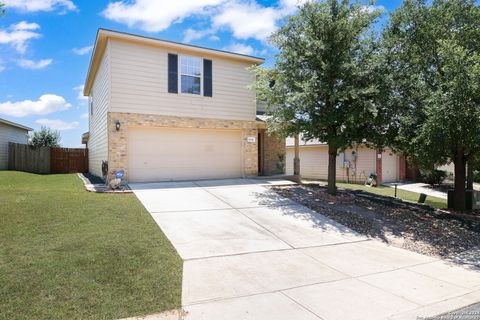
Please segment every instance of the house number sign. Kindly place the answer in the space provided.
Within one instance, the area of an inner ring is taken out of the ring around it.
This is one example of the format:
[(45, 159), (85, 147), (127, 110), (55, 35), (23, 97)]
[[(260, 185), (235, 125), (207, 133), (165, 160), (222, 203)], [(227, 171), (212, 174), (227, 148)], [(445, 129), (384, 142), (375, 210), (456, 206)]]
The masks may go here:
[(250, 143), (255, 143), (256, 141), (256, 137), (252, 136), (248, 137), (247, 138), (247, 142)]

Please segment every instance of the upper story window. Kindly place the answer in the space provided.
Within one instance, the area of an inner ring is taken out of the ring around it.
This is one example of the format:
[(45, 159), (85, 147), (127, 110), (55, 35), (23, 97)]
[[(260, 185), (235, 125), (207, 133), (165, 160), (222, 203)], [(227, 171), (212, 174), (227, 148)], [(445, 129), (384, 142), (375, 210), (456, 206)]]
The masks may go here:
[(194, 57), (186, 56), (180, 56), (180, 77), (181, 93), (184, 93), (200, 95), (201, 93), (202, 65), (202, 59)]
[(90, 110), (90, 115), (93, 116), (93, 91), (90, 96), (88, 98), (88, 102)]
[(168, 93), (177, 94), (179, 93), (197, 95), (202, 95), (206, 97), (213, 97), (213, 65), (212, 60), (189, 56), (180, 56), (174, 53), (168, 53), (168, 76), (167, 80), (168, 84)]

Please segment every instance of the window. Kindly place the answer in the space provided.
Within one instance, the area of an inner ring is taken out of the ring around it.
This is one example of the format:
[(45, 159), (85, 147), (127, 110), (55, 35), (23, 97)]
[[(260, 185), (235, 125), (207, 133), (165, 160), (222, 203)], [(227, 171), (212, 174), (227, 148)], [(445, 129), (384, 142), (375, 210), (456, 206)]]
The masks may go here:
[(201, 93), (201, 87), (202, 65), (202, 59), (194, 57), (181, 56), (180, 67), (180, 75), (181, 93), (184, 93), (200, 95)]
[(94, 116), (93, 115), (93, 97), (91, 94), (88, 98), (89, 105), (90, 109), (90, 115)]

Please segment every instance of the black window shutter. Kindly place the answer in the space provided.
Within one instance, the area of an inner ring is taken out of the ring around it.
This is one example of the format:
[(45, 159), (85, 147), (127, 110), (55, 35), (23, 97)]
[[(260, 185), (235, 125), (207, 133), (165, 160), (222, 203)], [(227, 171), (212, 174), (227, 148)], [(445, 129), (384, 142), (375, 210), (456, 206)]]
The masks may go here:
[(203, 92), (204, 96), (212, 97), (212, 61), (210, 60), (204, 59), (203, 62)]
[(171, 93), (178, 93), (178, 55), (169, 53), (168, 56), (168, 92)]

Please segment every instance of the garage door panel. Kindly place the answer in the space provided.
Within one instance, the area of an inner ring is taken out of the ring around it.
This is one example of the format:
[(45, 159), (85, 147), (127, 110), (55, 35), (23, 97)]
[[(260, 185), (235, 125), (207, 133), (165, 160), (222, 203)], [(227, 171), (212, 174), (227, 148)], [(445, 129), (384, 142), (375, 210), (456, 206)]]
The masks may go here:
[(213, 130), (191, 129), (175, 129), (171, 128), (159, 129), (150, 129), (130, 128), (128, 136), (128, 146), (129, 180), (133, 182), (148, 181), (161, 181), (242, 177), (242, 157), (241, 134), (240, 130)]
[(394, 182), (398, 181), (398, 156), (395, 154), (390, 150), (386, 150), (382, 155), (382, 182)]

